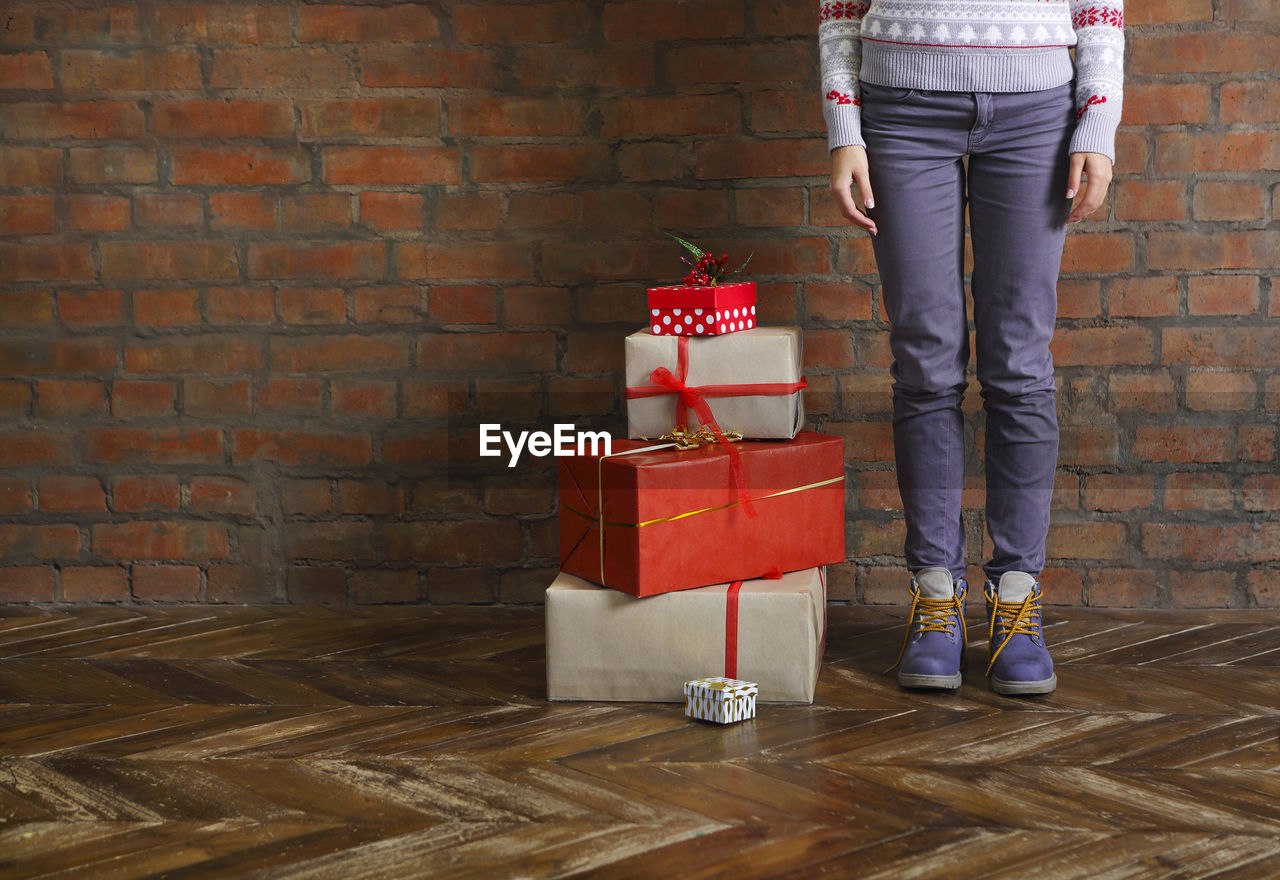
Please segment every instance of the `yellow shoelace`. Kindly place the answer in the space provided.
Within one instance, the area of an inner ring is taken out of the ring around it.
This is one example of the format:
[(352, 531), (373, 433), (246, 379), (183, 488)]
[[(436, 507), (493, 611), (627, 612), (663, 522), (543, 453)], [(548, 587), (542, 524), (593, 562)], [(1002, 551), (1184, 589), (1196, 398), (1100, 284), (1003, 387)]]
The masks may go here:
[(1033, 592), (1020, 603), (1010, 602), (1002, 603), (997, 595), (988, 594), (987, 599), (988, 603), (994, 606), (990, 615), (989, 636), (989, 645), (993, 644), (997, 622), (1005, 630), (1002, 642), (991, 654), (986, 674), (990, 677), (996, 659), (1014, 635), (1021, 634), (1030, 636), (1041, 637), (1039, 595)]
[[(912, 602), (906, 633), (898, 656), (893, 665), (885, 670), (886, 674), (896, 668), (900, 663), (911, 636), (914, 632), (948, 632), (957, 620), (962, 643), (962, 659), (967, 645), (967, 636), (963, 618), (963, 599), (959, 596), (941, 599), (922, 597), (917, 586), (911, 588)], [(921, 613), (920, 623), (916, 623), (916, 611)]]

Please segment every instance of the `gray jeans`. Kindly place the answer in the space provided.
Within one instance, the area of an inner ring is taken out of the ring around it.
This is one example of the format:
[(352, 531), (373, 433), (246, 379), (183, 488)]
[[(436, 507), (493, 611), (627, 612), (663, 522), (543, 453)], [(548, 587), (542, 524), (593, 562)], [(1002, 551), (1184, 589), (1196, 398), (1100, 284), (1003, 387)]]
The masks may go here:
[(994, 581), (1011, 569), (1037, 575), (1043, 567), (1058, 446), (1053, 365), (1049, 347), (1057, 311), (1056, 288), (1070, 204), (1066, 197), (1069, 140), (1074, 127), (1073, 84), (1037, 92), (985, 93), (908, 90), (862, 83), (862, 124), (876, 206), (868, 212), (879, 228), (873, 243), (891, 330), (895, 458), (907, 529), (905, 554), (909, 570), (942, 565), (956, 578), (966, 576), (965, 543), (961, 513), (964, 461), (962, 401), (969, 347), (964, 288), (965, 209), (968, 205), (973, 260), (971, 281), (977, 372), (985, 411), (986, 526), (995, 550), (983, 570)]

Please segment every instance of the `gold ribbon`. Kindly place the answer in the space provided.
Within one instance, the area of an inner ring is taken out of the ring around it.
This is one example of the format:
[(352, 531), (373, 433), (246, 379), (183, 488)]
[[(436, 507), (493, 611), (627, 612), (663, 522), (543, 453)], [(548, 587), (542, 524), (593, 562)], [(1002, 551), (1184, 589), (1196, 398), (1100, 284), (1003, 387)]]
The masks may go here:
[[(718, 438), (705, 426), (694, 432), (689, 432), (684, 425), (674, 426), (670, 433), (661, 435), (658, 439), (673, 441), (676, 449), (683, 450), (693, 449), (718, 442)], [(744, 437), (743, 433), (731, 429), (723, 432), (724, 438), (730, 442), (740, 442)]]

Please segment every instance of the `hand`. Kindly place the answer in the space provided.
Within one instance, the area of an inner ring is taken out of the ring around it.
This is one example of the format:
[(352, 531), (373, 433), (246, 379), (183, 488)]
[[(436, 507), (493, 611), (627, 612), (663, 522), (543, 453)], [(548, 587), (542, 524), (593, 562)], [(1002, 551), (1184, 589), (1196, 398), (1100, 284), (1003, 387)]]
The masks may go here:
[(1074, 199), (1080, 189), (1082, 170), (1086, 179), (1086, 184), (1082, 199), (1073, 207), (1068, 218), (1068, 224), (1079, 222), (1097, 210), (1104, 202), (1109, 184), (1112, 178), (1112, 162), (1108, 157), (1102, 154), (1090, 152), (1079, 152), (1070, 155), (1068, 190), (1065, 196), (1069, 199)]
[(836, 148), (832, 153), (832, 168), (830, 191), (842, 214), (856, 225), (875, 235), (878, 231), (876, 223), (858, 208), (851, 191), (851, 184), (857, 188), (864, 204), (869, 208), (874, 208), (875, 202), (869, 179), (866, 149), (858, 144)]

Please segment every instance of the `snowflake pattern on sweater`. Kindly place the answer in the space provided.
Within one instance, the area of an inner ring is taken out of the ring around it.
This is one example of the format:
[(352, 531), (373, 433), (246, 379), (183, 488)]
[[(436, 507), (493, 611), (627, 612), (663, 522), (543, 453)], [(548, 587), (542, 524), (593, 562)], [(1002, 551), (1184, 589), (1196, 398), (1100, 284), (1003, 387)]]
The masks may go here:
[[(866, 73), (869, 81), (900, 88), (975, 91), (1026, 91), (1052, 87), (1075, 78), (1077, 122), (1070, 150), (1102, 153), (1114, 159), (1114, 143), (1122, 106), (1124, 39), (1123, 0), (912, 0), (820, 0), (818, 29), (823, 105), (831, 149), (861, 143), (859, 78)], [(1074, 68), (1066, 52), (1075, 46)]]

